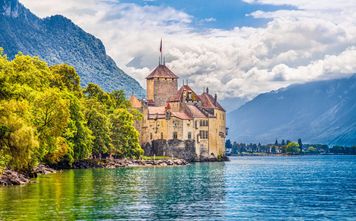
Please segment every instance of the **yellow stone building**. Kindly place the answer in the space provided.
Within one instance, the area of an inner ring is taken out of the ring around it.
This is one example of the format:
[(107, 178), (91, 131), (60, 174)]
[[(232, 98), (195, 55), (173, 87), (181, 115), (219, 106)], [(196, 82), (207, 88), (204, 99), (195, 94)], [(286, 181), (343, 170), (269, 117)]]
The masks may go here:
[(226, 112), (218, 102), (217, 95), (214, 96), (210, 95), (208, 89), (200, 95), (196, 94), (186, 83), (178, 90), (178, 77), (163, 64), (159, 64), (146, 78), (147, 84), (147, 98), (143, 100), (139, 100), (133, 96), (130, 99), (132, 106), (139, 109), (143, 115), (143, 120), (136, 125), (140, 133), (140, 141), (146, 155), (164, 155), (178, 157), (193, 160), (205, 160), (211, 158), (217, 158), (225, 155), (226, 119)]

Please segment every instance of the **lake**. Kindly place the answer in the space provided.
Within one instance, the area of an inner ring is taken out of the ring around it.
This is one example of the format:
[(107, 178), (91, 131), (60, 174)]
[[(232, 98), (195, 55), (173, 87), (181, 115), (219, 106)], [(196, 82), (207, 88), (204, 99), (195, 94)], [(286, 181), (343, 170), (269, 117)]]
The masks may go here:
[(36, 183), (25, 186), (20, 186), (0, 188), (0, 220), (101, 220), (125, 220), (129, 219), (142, 220), (283, 220), (323, 220), (327, 219), (336, 220), (356, 220), (356, 156), (298, 156), (294, 157), (245, 157), (231, 158), (231, 162), (217, 163), (198, 163), (181, 167), (151, 168), (92, 169), (82, 170), (70, 170), (55, 174), (37, 177)]

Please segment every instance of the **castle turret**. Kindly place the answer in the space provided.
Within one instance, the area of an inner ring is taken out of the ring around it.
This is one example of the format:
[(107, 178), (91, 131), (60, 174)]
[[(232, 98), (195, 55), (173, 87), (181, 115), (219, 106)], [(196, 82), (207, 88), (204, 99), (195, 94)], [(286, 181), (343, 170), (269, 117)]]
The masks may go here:
[(155, 106), (161, 106), (165, 105), (168, 99), (173, 95), (175, 95), (178, 89), (178, 77), (170, 70), (163, 64), (160, 64), (147, 78), (146, 76), (147, 86), (147, 99), (151, 101), (153, 101)]
[(172, 95), (175, 95), (178, 89), (178, 77), (170, 70), (165, 66), (165, 58), (163, 58), (163, 47), (162, 40), (161, 38), (160, 47), (160, 53), (159, 64), (151, 74), (146, 77), (147, 87), (147, 100), (156, 106), (164, 106), (168, 100)]

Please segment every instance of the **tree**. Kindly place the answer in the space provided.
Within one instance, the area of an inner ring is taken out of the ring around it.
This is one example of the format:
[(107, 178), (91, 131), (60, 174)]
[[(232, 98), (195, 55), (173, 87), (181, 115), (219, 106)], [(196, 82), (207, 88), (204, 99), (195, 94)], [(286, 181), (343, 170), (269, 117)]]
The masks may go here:
[(300, 152), (299, 146), (298, 143), (294, 142), (289, 142), (286, 147), (286, 152), (292, 154), (299, 154)]
[(318, 153), (318, 151), (315, 147), (311, 146), (309, 147), (308, 147), (306, 152), (309, 153)]
[(20, 171), (26, 171), (34, 165), (36, 164), (35, 154), (39, 145), (37, 137), (35, 133), (35, 128), (31, 126), (30, 118), (31, 116), (29, 105), (27, 101), (18, 101), (14, 100), (6, 101), (2, 100), (0, 103), (0, 139), (1, 167), (9, 166), (11, 168)]
[(303, 149), (303, 147), (302, 140), (300, 138), (298, 139), (298, 143), (301, 153)]
[(113, 154), (117, 155), (119, 157), (135, 157), (137, 158), (143, 154), (143, 151), (139, 144), (139, 135), (138, 131), (134, 128), (134, 119), (132, 114), (126, 109), (119, 108), (114, 111), (110, 116), (112, 124), (111, 133), (111, 138), (114, 150)]
[(232, 149), (232, 147), (233, 147), (230, 139), (227, 139), (225, 143), (225, 148), (228, 149)]
[(285, 146), (286, 144), (284, 139), (282, 139), (281, 146)]
[(90, 157), (92, 154), (93, 141), (94, 137), (92, 135), (92, 131), (88, 128), (86, 119), (82, 109), (83, 109), (82, 105), (79, 99), (71, 94), (67, 94), (68, 99), (70, 102), (69, 108), (70, 112), (70, 118), (66, 132), (65, 137), (68, 142), (72, 148), (74, 153), (73, 156), (69, 156), (70, 164), (72, 157), (76, 160), (86, 159)]
[(55, 65), (49, 68), (53, 72), (53, 76), (51, 80), (51, 86), (54, 87), (60, 88), (61, 90), (66, 89), (71, 92), (75, 92), (77, 96), (78, 95), (81, 95), (82, 92), (80, 86), (80, 78), (73, 67), (65, 64), (58, 64), (60, 65)]
[(111, 134), (111, 124), (109, 116), (106, 114), (106, 110), (104, 105), (95, 99), (85, 99), (85, 117), (87, 121), (87, 125), (92, 132), (92, 136), (94, 137), (93, 142), (92, 152), (93, 156), (100, 158), (104, 154), (106, 154), (112, 151), (112, 146), (110, 134)]
[[(65, 132), (69, 122), (70, 117), (69, 104), (68, 100), (65, 99), (63, 94), (55, 88), (50, 88), (41, 93), (37, 93), (34, 101), (35, 105), (32, 105), (33, 123), (37, 130), (39, 137), (40, 145), (39, 154), (39, 158), (47, 160), (51, 163), (57, 163), (63, 155), (59, 153), (66, 153), (69, 147), (64, 143), (62, 137)], [(53, 157), (57, 156), (58, 158)]]
[(276, 138), (275, 145), (275, 146), (279, 146), (278, 140)]

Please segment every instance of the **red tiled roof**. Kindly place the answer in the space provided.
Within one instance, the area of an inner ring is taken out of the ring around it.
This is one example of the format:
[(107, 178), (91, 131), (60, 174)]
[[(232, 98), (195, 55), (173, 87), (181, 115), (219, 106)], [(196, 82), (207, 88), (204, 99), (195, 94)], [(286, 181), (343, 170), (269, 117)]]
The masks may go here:
[(159, 65), (159, 66), (155, 68), (151, 74), (146, 77), (146, 79), (159, 78), (171, 78), (178, 79), (178, 76), (177, 76), (170, 70), (164, 65)]
[(193, 118), (206, 118), (207, 116), (195, 106), (193, 105), (187, 105), (187, 108)]
[(140, 108), (142, 107), (142, 103), (141, 102), (136, 96), (132, 95), (129, 100), (132, 106), (132, 107), (136, 108)]
[(194, 94), (191, 95), (194, 96), (198, 99), (199, 99), (199, 96), (187, 85), (183, 85), (177, 92), (175, 95), (171, 96), (168, 100), (169, 102), (182, 101), (183, 93), (185, 91), (190, 91)]
[(153, 119), (157, 118), (160, 119), (165, 118), (165, 106), (161, 106), (157, 107), (153, 106), (148, 106), (148, 117), (149, 119)]
[(216, 101), (215, 103), (215, 98), (209, 94), (205, 92), (203, 94), (199, 96), (201, 101), (202, 101), (202, 107), (204, 108), (211, 109), (215, 108), (221, 110), (221, 111), (225, 111), (224, 108)]
[(172, 116), (176, 117), (183, 120), (190, 120), (193, 119), (184, 112), (172, 112)]

